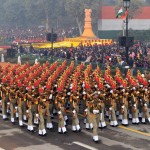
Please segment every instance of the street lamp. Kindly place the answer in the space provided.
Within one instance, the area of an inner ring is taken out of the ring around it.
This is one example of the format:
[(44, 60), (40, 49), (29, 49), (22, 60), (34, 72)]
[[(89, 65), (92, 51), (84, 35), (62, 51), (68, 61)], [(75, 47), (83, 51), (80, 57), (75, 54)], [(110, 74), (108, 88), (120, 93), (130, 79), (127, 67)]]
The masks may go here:
[[(128, 65), (129, 61), (128, 63), (129, 56), (128, 55), (129, 50), (128, 41), (128, 16), (127, 14), (126, 20), (125, 24), (126, 22), (126, 43), (125, 47), (126, 51), (126, 61)], [(130, 0), (123, 0), (123, 7), (124, 7), (127, 12), (130, 6)]]
[(130, 6), (130, 0), (123, 0), (123, 7), (125, 8), (129, 8)]

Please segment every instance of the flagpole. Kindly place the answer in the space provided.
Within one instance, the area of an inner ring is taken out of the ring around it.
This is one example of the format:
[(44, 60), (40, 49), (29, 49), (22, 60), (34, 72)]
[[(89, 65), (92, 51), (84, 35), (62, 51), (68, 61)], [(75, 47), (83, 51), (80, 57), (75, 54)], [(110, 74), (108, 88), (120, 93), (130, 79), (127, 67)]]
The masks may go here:
[(123, 5), (126, 11), (126, 21), (125, 19), (126, 26), (126, 43), (125, 41), (126, 45), (125, 43), (126, 57), (126, 62), (129, 66), (129, 41), (128, 28), (128, 21), (129, 17), (128, 14), (128, 10), (130, 6), (130, 0), (123, 0)]
[(123, 31), (123, 36), (125, 36), (125, 32), (124, 23), (125, 23), (123, 19), (122, 29)]
[[(128, 16), (127, 14), (126, 21), (126, 62), (128, 65), (129, 61), (129, 53), (128, 55), (129, 51), (129, 48), (127, 44), (128, 36)], [(128, 8), (126, 6), (126, 11), (128, 11)]]

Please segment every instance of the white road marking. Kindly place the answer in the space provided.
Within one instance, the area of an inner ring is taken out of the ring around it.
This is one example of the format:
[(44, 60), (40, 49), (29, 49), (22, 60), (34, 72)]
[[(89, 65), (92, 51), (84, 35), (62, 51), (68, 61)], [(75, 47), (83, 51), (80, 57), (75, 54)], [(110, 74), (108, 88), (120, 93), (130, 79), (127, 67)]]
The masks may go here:
[[(134, 150), (144, 150), (142, 148), (138, 148), (134, 147), (131, 145), (121, 142), (109, 139), (110, 138), (104, 138), (106, 137), (99, 136), (99, 138), (102, 143), (103, 144), (109, 146), (114, 146), (119, 145), (125, 148), (131, 149)], [(91, 135), (92, 137), (92, 133), (88, 132), (89, 131), (82, 130), (82, 132), (88, 135)]]
[(11, 129), (1, 130), (0, 131), (0, 138), (4, 137), (5, 136), (14, 136), (14, 133), (19, 133), (19, 134), (23, 133), (20, 129), (16, 128)]
[(0, 148), (0, 150), (4, 150), (6, 149)]
[(33, 145), (25, 147), (18, 147), (13, 150), (42, 150), (40, 149), (45, 150), (51, 149), (54, 150), (64, 150), (64, 149), (59, 147), (59, 146), (54, 145), (50, 143), (44, 143), (46, 144), (34, 145)]
[(84, 144), (80, 142), (74, 141), (76, 142), (72, 142), (72, 143), (80, 146), (86, 148), (90, 150), (99, 150), (95, 148), (88, 145)]

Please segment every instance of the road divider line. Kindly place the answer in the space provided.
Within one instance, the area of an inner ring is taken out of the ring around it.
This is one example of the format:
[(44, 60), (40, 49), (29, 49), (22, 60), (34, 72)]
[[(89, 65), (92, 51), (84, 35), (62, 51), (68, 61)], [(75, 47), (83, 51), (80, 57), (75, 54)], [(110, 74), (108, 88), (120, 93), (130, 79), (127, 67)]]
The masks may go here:
[[(122, 125), (117, 126), (122, 129), (130, 131), (136, 133), (146, 136), (149, 136), (150, 138), (150, 133), (147, 133), (133, 129), (129, 127), (126, 127)], [(84, 117), (84, 115), (80, 114), (79, 115), (79, 116)], [(105, 123), (109, 125), (111, 123), (107, 122)]]
[(150, 133), (147, 133), (130, 128), (126, 127), (125, 127), (121, 125), (118, 127), (132, 132), (134, 132), (142, 135), (149, 136), (150, 138)]
[(73, 142), (72, 143), (80, 146), (90, 150), (99, 150), (86, 144), (79, 142), (75, 141)]

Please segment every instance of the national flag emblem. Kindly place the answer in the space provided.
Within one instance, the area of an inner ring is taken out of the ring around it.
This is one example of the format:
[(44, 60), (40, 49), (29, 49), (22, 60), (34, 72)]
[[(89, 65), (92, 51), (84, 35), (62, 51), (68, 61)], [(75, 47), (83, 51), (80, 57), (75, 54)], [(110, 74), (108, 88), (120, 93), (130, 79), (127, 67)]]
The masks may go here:
[(121, 7), (118, 12), (116, 16), (116, 18), (120, 18), (123, 14), (123, 10), (122, 7)]
[(126, 19), (128, 15), (128, 11), (126, 11), (121, 17), (121, 19), (126, 20)]

